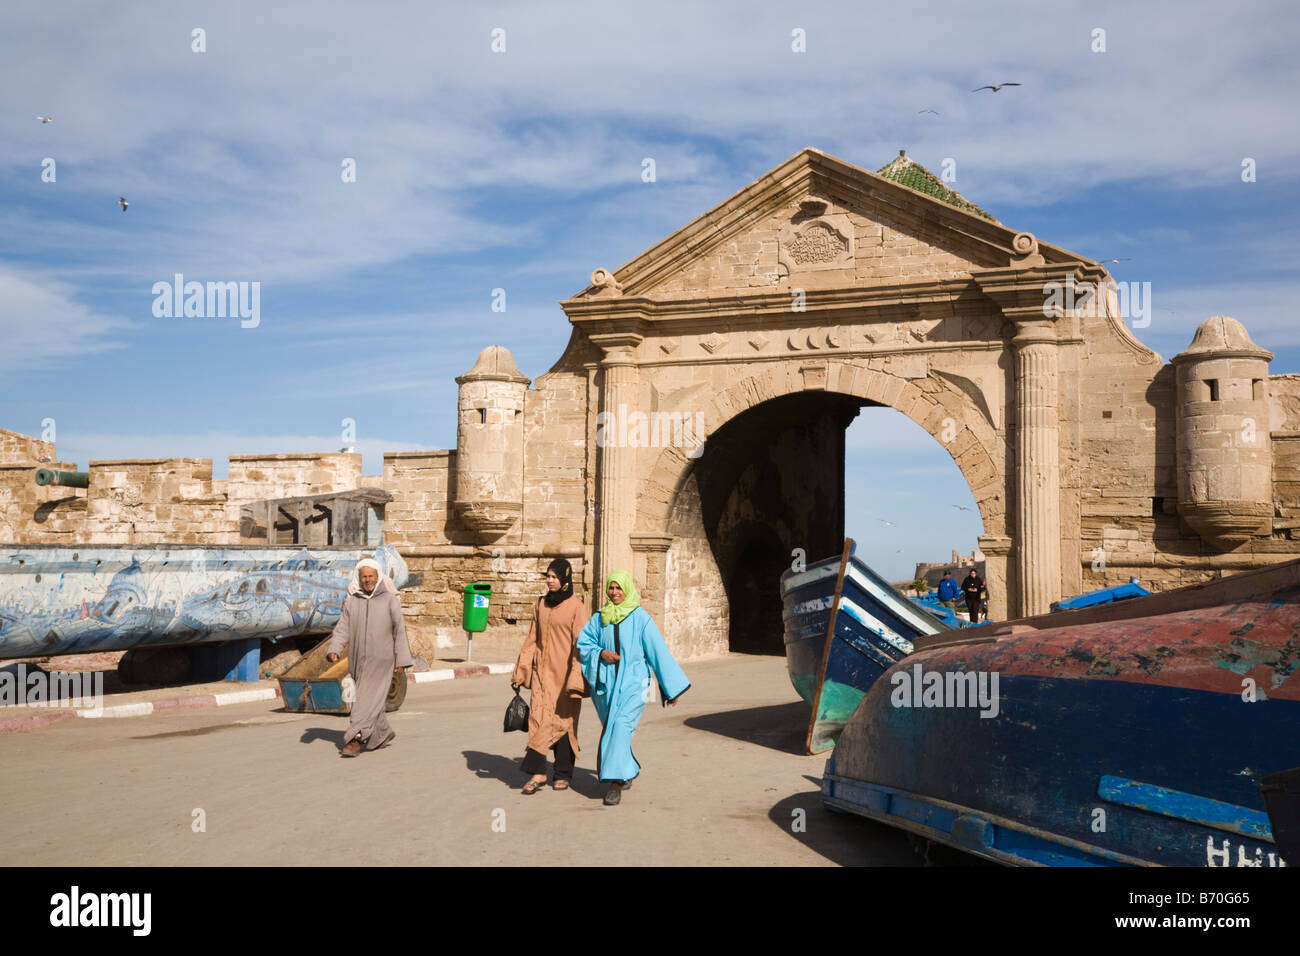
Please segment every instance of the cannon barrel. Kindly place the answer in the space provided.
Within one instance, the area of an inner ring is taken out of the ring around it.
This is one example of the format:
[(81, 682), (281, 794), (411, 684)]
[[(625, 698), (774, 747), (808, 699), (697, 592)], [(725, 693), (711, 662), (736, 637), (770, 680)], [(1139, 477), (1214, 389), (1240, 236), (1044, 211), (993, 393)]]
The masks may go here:
[(37, 486), (53, 485), (71, 487), (88, 488), (89, 482), (89, 473), (46, 469), (42, 468), (36, 471), (35, 479)]

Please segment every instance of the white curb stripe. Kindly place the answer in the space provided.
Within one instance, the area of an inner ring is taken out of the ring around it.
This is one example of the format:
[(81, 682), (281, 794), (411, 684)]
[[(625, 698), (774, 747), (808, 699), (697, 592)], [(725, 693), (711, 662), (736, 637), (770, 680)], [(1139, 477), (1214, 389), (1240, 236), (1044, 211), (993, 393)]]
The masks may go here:
[(492, 663), (487, 665), (490, 674), (512, 674), (514, 670), (514, 665), (502, 663)]
[(420, 672), (413, 674), (413, 680), (417, 683), (424, 683), (452, 679), (455, 675), (453, 669), (439, 669), (424, 672)]
[(274, 689), (259, 689), (254, 690), (220, 693), (214, 695), (215, 702), (218, 706), (270, 699), (275, 698), (277, 695)]
[(128, 717), (149, 715), (154, 712), (153, 704), (149, 702), (105, 706), (101, 710), (83, 709), (76, 711), (78, 717), (89, 718), (96, 718), (100, 717), (109, 718)]

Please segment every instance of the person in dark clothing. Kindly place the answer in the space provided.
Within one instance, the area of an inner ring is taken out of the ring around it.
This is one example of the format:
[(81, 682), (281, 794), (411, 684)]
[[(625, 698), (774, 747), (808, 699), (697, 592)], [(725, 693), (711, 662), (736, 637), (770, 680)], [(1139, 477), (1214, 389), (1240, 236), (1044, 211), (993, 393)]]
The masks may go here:
[(951, 608), (955, 608), (957, 597), (961, 592), (956, 581), (952, 577), (950, 572), (945, 571), (938, 585), (938, 599), (941, 605)]
[(985, 592), (985, 581), (972, 569), (968, 576), (963, 580), (961, 588), (965, 600), (972, 624), (979, 623), (982, 604), (984, 599), (982, 596)]

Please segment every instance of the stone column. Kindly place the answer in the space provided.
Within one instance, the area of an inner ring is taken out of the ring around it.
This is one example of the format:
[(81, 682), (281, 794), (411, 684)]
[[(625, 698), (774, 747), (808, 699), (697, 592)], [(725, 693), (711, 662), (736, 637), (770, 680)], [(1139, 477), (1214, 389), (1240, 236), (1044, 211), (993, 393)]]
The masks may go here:
[(1011, 538), (1004, 535), (982, 535), (977, 538), (980, 551), (984, 556), (985, 570), (984, 578), (989, 592), (988, 613), (991, 621), (1007, 620), (1010, 604), (1009, 600), (1008, 559), (1011, 548)]
[(636, 496), (635, 472), (636, 449), (628, 446), (627, 415), (636, 409), (638, 390), (638, 369), (636, 363), (636, 347), (642, 339), (641, 335), (633, 333), (592, 334), (591, 340), (606, 352), (602, 361), (601, 407), (597, 420), (597, 466), (598, 470), (596, 576), (593, 589), (598, 596), (597, 607), (605, 601), (604, 586), (610, 572), (621, 569), (633, 572), (633, 557), (630, 536), (635, 524)]
[(1059, 462), (1059, 361), (1057, 335), (1050, 320), (1020, 322), (1012, 343), (1015, 355), (1015, 403), (1017, 419), (1015, 443), (1016, 534), (1020, 542), (1016, 552), (1019, 606), (1013, 609), (1013, 616), (1027, 616), (1049, 612), (1051, 602), (1059, 598), (1061, 576)]
[(1008, 491), (1014, 491), (1013, 592), (1006, 613), (1012, 618), (1048, 613), (1051, 603), (1061, 597), (1060, 425), (1060, 344), (1056, 324), (1069, 310), (1054, 307), (1047, 295), (1053, 283), (1057, 288), (1085, 274), (1082, 263), (1045, 264), (1032, 234), (1016, 234), (1009, 268), (981, 270), (972, 274), (982, 291), (995, 301), (1015, 331), (1010, 343), (1013, 354), (1015, 427), (1013, 464), (1014, 474), (1008, 477)]
[(631, 548), (636, 558), (636, 567), (633, 573), (642, 597), (642, 604), (663, 630), (666, 565), (666, 557), (674, 536), (665, 534), (641, 534), (631, 535)]

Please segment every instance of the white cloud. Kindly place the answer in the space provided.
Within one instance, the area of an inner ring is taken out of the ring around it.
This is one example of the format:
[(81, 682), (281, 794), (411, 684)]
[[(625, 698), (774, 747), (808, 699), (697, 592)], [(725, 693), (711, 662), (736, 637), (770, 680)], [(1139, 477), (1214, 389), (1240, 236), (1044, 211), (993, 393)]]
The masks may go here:
[(1257, 345), (1270, 350), (1300, 345), (1300, 324), (1296, 318), (1296, 303), (1300, 301), (1300, 282), (1263, 280), (1228, 282), (1210, 285), (1167, 287), (1153, 283), (1152, 295), (1153, 311), (1150, 328), (1134, 331), (1146, 341), (1159, 339), (1163, 346), (1162, 354), (1173, 356), (1187, 347), (1201, 322), (1214, 315), (1229, 315), (1242, 323)]
[(54, 368), (89, 354), (96, 354), (123, 347), (123, 341), (112, 338), (133, 328), (134, 324), (122, 319), (101, 313), (76, 301), (74, 289), (39, 273), (21, 274), (19, 270), (0, 263), (0, 371), (10, 371)]
[[(1284, 6), (1256, 5), (1248, 16), (1207, 4), (1185, 4), (1176, 18), (1142, 7), (1024, 17), (1018, 4), (940, 5), (918, 21), (911, 10), (845, 6), (801, 9), (809, 52), (790, 52), (790, 14), (731, 5), (661, 4), (654, 11), (583, 3), (504, 4), (489, 11), (408, 3), (357, 12), (351, 4), (230, 4), (203, 11), (209, 52), (189, 51), (193, 13), (154, 3), (112, 10), (72, 5), (6, 14), (13, 29), (0, 31), (0, 78), (10, 100), (56, 116), (55, 124), (14, 126), (10, 157), (54, 155), (69, 169), (55, 189), (84, 203), (102, 202), (117, 249), (88, 234), (119, 269), (163, 274), (178, 270), (265, 280), (329, 276), (424, 253), (463, 253), (539, 237), (527, 215), (505, 222), (471, 205), (508, 192), (582, 196), (623, 184), (638, 187), (641, 157), (656, 156), (661, 181), (680, 186), (718, 177), (721, 164), (704, 143), (735, 144), (738, 167), (754, 175), (809, 144), (874, 169), (901, 146), (934, 170), (946, 156), (957, 160), (957, 188), (981, 205), (1015, 207), (1073, 196), (1099, 183), (1160, 178), (1164, 185), (1197, 186), (1234, 180), (1242, 155), (1257, 155), (1273, 180), (1294, 176), (1298, 146), (1288, 123), (1298, 67), (1284, 52), (1296, 37)], [(1109, 52), (1089, 53), (1090, 30), (1099, 19), (1108, 23)], [(341, 184), (338, 165), (345, 155), (358, 160), (358, 183)], [(977, 95), (972, 87), (1014, 76), (1025, 85)], [(492, 26), (507, 28), (507, 53), (489, 51)], [(743, 184), (728, 170), (710, 205)], [(111, 204), (120, 192), (134, 203), (124, 217)], [(37, 230), (37, 245), (60, 230), (56, 221)], [(20, 209), (4, 214), (6, 226), (32, 218)], [(916, 115), (922, 106), (940, 109), (941, 117)]]

